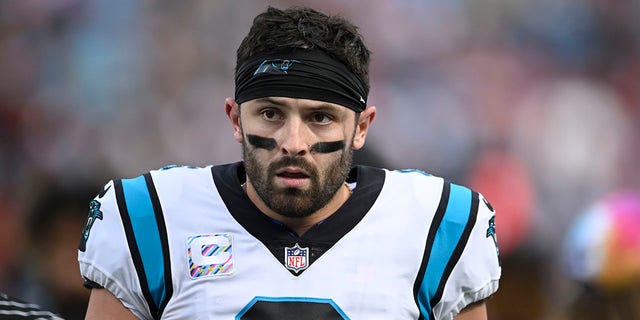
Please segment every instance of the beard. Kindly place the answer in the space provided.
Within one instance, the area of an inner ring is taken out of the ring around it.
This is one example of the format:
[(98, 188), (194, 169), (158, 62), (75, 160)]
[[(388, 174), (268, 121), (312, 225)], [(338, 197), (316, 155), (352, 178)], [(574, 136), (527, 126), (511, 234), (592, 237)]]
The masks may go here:
[[(331, 161), (325, 171), (321, 172), (301, 157), (284, 157), (277, 161), (267, 165), (256, 158), (256, 149), (250, 150), (247, 144), (243, 141), (242, 145), (245, 170), (247, 175), (258, 195), (271, 210), (285, 217), (296, 218), (306, 217), (324, 207), (333, 197), (345, 181), (352, 165), (353, 151), (349, 145), (344, 148), (340, 156)], [(280, 188), (275, 185), (275, 177), (278, 170), (289, 165), (303, 169), (309, 175), (310, 183), (309, 189), (303, 190), (296, 188)]]

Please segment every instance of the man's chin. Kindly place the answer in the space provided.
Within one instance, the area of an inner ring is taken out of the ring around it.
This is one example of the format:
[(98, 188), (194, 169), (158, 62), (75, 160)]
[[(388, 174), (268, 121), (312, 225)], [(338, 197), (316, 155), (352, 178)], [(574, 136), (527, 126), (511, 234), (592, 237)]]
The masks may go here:
[(281, 193), (283, 197), (284, 197), (290, 201), (293, 201), (298, 200), (298, 202), (300, 198), (306, 197), (308, 196), (307, 191), (299, 188), (283, 188)]
[(316, 211), (311, 208), (313, 202), (311, 198), (302, 191), (298, 189), (289, 189), (286, 193), (282, 193), (269, 199), (266, 203), (270, 209), (282, 216), (290, 218), (304, 218)]

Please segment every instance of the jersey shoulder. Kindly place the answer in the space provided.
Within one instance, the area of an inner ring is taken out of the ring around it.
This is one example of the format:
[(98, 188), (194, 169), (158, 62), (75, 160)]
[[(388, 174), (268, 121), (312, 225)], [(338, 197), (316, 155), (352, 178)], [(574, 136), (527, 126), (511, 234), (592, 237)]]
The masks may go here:
[(164, 234), (158, 223), (164, 219), (160, 203), (170, 204), (189, 194), (191, 190), (199, 188), (210, 190), (212, 181), (210, 167), (169, 166), (159, 169), (150, 171), (133, 178), (126, 178), (109, 181), (89, 204), (86, 224), (83, 229), (78, 252), (78, 259), (81, 273), (87, 285), (106, 288), (116, 296), (127, 307), (139, 317), (148, 318), (149, 303), (146, 295), (150, 295), (140, 286), (140, 280), (147, 275), (140, 273), (141, 258), (150, 257), (156, 259), (163, 256), (140, 251), (147, 247), (153, 252), (160, 250)]
[[(87, 287), (105, 288), (115, 295), (128, 308), (132, 310), (144, 310), (144, 300), (137, 294), (140, 290), (136, 280), (136, 272), (132, 262), (120, 212), (118, 205), (117, 189), (120, 184), (120, 180), (113, 180), (108, 182), (95, 198), (90, 201), (88, 209), (87, 220), (82, 232), (78, 253), (78, 260), (81, 274)], [(136, 315), (143, 318), (149, 316), (144, 314), (136, 313)]]
[(414, 215), (422, 213), (414, 210), (425, 211), (431, 218), (428, 228), (427, 243), (424, 260), (418, 276), (418, 302), (424, 317), (442, 319), (453, 319), (464, 307), (487, 298), (497, 291), (501, 270), (499, 262), (494, 209), (480, 193), (462, 184), (455, 183), (445, 179), (416, 169), (387, 171), (387, 183), (397, 191), (390, 193), (392, 199), (403, 199), (414, 211)]

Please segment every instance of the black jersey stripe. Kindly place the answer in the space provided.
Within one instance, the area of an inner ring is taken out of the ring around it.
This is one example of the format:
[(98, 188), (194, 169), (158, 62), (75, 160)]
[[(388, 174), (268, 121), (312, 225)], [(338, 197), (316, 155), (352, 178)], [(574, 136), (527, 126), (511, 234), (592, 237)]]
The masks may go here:
[(160, 241), (163, 255), (164, 275), (164, 286), (165, 296), (161, 303), (159, 304), (158, 317), (161, 317), (167, 304), (173, 295), (173, 290), (170, 255), (166, 224), (164, 219), (164, 215), (152, 177), (149, 172), (144, 175), (152, 204), (158, 228)]
[(424, 280), (427, 266), (431, 253), (437, 230), (438, 230), (443, 218), (448, 203), (450, 190), (450, 183), (444, 180), (440, 201), (430, 227), (425, 247), (423, 259), (414, 284), (414, 299), (420, 310), (419, 320), (425, 320), (425, 312), (428, 317), (431, 312), (431, 305), (424, 305), (424, 302), (428, 302), (431, 300), (424, 296), (427, 291), (425, 290), (420, 290)]

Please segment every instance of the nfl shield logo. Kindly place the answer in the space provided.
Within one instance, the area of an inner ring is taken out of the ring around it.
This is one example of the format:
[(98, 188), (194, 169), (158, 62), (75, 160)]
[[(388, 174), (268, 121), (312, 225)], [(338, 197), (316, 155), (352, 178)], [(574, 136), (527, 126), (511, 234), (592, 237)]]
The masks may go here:
[(285, 247), (285, 267), (288, 269), (293, 271), (297, 273), (304, 270), (308, 267), (308, 260), (309, 248), (301, 248), (297, 242), (294, 247)]

